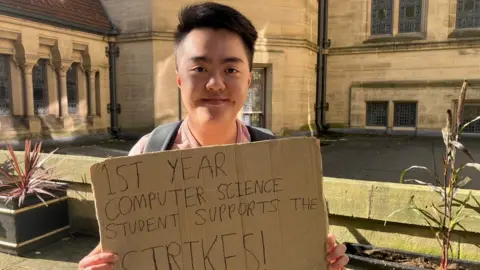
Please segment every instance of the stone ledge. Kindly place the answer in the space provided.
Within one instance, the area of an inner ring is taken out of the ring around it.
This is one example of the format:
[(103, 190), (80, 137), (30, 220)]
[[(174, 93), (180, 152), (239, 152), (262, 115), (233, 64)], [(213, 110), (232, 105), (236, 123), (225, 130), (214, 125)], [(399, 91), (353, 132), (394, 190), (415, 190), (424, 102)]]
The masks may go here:
[[(386, 221), (389, 215), (396, 210), (407, 208), (410, 198), (413, 196), (418, 207), (430, 211), (430, 202), (438, 203), (440, 199), (439, 195), (433, 191), (428, 187), (417, 185), (377, 182), (358, 180), (331, 178), (325, 177), (325, 183), (324, 188), (329, 208), (329, 213), (332, 215), (381, 221)], [(390, 224), (398, 223), (428, 227), (421, 216), (419, 216), (409, 209), (396, 214), (388, 219)], [(480, 191), (474, 190), (472, 193), (473, 197), (462, 214), (480, 217)], [(467, 218), (461, 223), (468, 232), (480, 233), (480, 222), (474, 218)], [(460, 200), (464, 200), (470, 190), (458, 190), (456, 198)], [(456, 231), (463, 231), (459, 226)]]
[(414, 41), (404, 41), (402, 42), (398, 41), (360, 45), (347, 47), (334, 47), (323, 50), (323, 54), (334, 55), (363, 54), (396, 52), (419, 51), (439, 50), (456, 49), (480, 48), (480, 39), (476, 38), (467, 38), (465, 39), (454, 39), (443, 41), (430, 41), (426, 40)]
[[(324, 177), (324, 191), (330, 215), (364, 219), (368, 220), (385, 221), (390, 214), (396, 210), (408, 207), (408, 203), (411, 196), (415, 196), (415, 201), (419, 207), (428, 207), (431, 202), (438, 202), (440, 198), (437, 194), (427, 187), (417, 185), (379, 182)], [(90, 168), (93, 164), (104, 161), (106, 158), (98, 158), (81, 156), (63, 155), (57, 154), (50, 160), (51, 164), (61, 162), (60, 168), (56, 171), (60, 174), (59, 180), (65, 181), (77, 184), (91, 184), (90, 172)], [(391, 217), (388, 224), (406, 224), (427, 227), (427, 225), (422, 218), (411, 211), (405, 210)], [(468, 207), (464, 210), (464, 214), (475, 216), (480, 216), (480, 191), (472, 191), (473, 198), (470, 202)], [(466, 231), (476, 233), (480, 233), (480, 223), (477, 219), (471, 218), (463, 221), (462, 224)], [(457, 199), (463, 200), (467, 195), (470, 190), (459, 190), (457, 194)], [(0, 149), (0, 163), (5, 159), (6, 151)], [(92, 192), (87, 188), (83, 188), (82, 191), (87, 193)], [(21, 159), (22, 157), (22, 152), (16, 152)], [(91, 200), (94, 198), (89, 196), (85, 200)], [(456, 230), (461, 231), (459, 227)]]

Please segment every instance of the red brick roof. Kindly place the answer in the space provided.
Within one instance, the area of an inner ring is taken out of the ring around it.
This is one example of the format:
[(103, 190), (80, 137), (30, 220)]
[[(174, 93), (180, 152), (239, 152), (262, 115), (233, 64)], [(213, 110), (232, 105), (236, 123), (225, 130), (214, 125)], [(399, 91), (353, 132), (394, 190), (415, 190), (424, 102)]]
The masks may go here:
[(11, 16), (20, 17), (41, 22), (88, 32), (102, 33), (105, 34), (111, 29), (111, 25), (101, 2), (101, 0), (0, 0), (0, 13), (6, 14)]

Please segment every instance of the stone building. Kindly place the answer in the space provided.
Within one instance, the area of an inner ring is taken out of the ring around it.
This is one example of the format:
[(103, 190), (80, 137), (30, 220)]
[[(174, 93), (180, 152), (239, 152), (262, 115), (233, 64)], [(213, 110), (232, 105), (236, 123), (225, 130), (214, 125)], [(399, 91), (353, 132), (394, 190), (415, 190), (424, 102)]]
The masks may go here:
[[(468, 79), (471, 84), (463, 121), (469, 120), (480, 114), (480, 66), (479, 62), (480, 46), (480, 1), (474, 0), (346, 0), (342, 1), (330, 1), (329, 9), (328, 36), (331, 40), (330, 47), (323, 52), (327, 55), (327, 104), (326, 121), (330, 126), (344, 131), (351, 130), (374, 131), (384, 133), (407, 132), (420, 134), (424, 133), (439, 132), (445, 123), (447, 109), (455, 110), (456, 102), (464, 79)], [(468, 132), (474, 133), (480, 132), (480, 124), (468, 127)]]
[[(107, 133), (109, 129), (120, 134), (141, 134), (160, 124), (178, 120), (187, 113), (181, 104), (176, 83), (173, 49), (173, 32), (177, 23), (177, 16), (181, 6), (198, 1), (186, 0), (151, 0), (48, 0), (0, 0), (0, 139), (37, 136), (48, 137), (68, 137), (93, 133)], [(270, 128), (278, 134), (296, 130), (313, 130), (316, 80), (318, 0), (261, 1), (247, 0), (217, 1), (233, 6), (251, 18), (259, 33), (254, 62), (254, 77), (247, 102), (239, 117), (249, 124)], [(109, 57), (105, 50), (110, 46), (118, 55)]]
[(109, 98), (109, 66), (104, 47), (108, 46), (108, 37), (111, 25), (100, 3), (96, 0), (42, 1), (12, 0), (0, 0), (0, 139), (35, 137), (51, 138), (70, 136), (71, 134), (105, 130), (109, 125), (109, 118), (105, 111)]

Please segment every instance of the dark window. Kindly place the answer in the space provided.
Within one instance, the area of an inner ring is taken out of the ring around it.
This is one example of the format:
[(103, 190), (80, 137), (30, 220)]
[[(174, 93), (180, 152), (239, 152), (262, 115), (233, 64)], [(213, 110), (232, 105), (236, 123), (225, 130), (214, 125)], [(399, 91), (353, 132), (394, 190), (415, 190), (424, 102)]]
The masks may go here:
[[(471, 104), (465, 104), (464, 107), (463, 116), (462, 114), (463, 121), (461, 126), (462, 126), (472, 120), (479, 116), (480, 116), (480, 105), (476, 104), (475, 105)], [(465, 128), (463, 132), (466, 133), (480, 133), (480, 121), (475, 121), (475, 122), (469, 125)]]
[(68, 110), (69, 114), (77, 114), (78, 112), (78, 97), (77, 76), (77, 64), (74, 63), (71, 67), (67, 72), (67, 90), (68, 106)]
[(367, 102), (366, 125), (369, 126), (387, 126), (388, 112), (388, 102)]
[(10, 63), (9, 61), (10, 57), (6, 55), (0, 55), (0, 115), (11, 115), (11, 91), (10, 70)]
[(392, 17), (393, 11), (393, 0), (372, 0), (371, 19), (371, 35), (392, 34), (393, 16)]
[(43, 115), (48, 114), (48, 95), (47, 78), (46, 67), (47, 63), (46, 60), (41, 59), (33, 69), (32, 72), (33, 87), (34, 103), (34, 110), (37, 115)]
[(458, 0), (457, 4), (456, 19), (456, 28), (475, 28), (480, 27), (480, 0)]
[(422, 31), (422, 20), (423, 12), (422, 8), (423, 4), (423, 0), (400, 0), (399, 24), (399, 30), (398, 28), (399, 33), (403, 33), (420, 32)]
[(265, 127), (265, 107), (266, 85), (266, 68), (253, 68), (252, 82), (250, 88), (248, 89), (247, 98), (245, 103), (243, 107), (243, 120), (245, 124), (257, 127)]
[(417, 103), (413, 102), (396, 102), (394, 105), (394, 126), (399, 127), (415, 127), (416, 125), (417, 113)]

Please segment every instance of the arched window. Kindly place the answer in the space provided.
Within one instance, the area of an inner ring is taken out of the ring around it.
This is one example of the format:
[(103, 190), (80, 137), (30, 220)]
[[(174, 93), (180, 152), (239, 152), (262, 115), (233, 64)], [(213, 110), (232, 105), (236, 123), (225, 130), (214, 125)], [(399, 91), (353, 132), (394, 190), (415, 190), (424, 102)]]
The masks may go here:
[(0, 55), (0, 116), (11, 115), (11, 86), (9, 62), (10, 58), (8, 55)]
[(43, 115), (48, 114), (48, 89), (46, 67), (47, 63), (45, 59), (40, 59), (37, 64), (32, 71), (33, 90), (34, 100), (34, 106), (35, 114), (39, 115)]
[(78, 77), (77, 72), (78, 64), (76, 63), (75, 62), (67, 72), (67, 92), (68, 106), (68, 110), (69, 114), (77, 114), (78, 112), (78, 83), (77, 85)]

